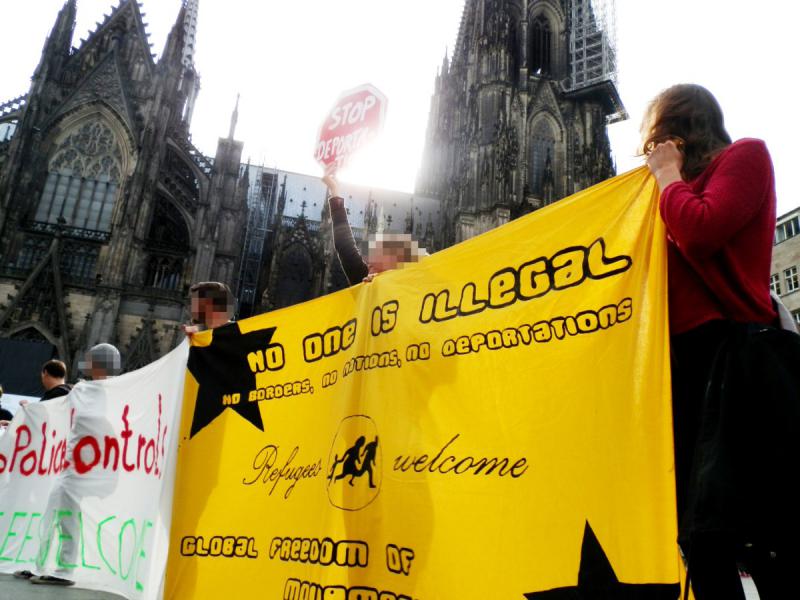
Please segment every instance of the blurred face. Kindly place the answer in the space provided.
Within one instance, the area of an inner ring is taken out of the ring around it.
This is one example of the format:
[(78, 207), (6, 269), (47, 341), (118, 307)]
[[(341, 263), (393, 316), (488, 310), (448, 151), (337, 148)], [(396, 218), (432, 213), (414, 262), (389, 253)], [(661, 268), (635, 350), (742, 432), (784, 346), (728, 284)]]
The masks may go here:
[(197, 324), (204, 324), (208, 321), (206, 320), (212, 306), (211, 300), (204, 298), (202, 299), (192, 295), (191, 302), (191, 313), (193, 322)]
[(371, 273), (380, 273), (384, 271), (394, 269), (400, 261), (396, 248), (387, 248), (380, 242), (374, 242), (375, 246), (370, 248), (368, 254), (368, 265)]
[(204, 326), (210, 328), (216, 327), (229, 321), (233, 306), (227, 310), (219, 310), (214, 304), (213, 298), (200, 298), (193, 295), (191, 299), (191, 309), (193, 322)]
[(417, 242), (413, 241), (410, 235), (404, 234), (388, 234), (388, 238), (373, 240), (369, 242), (369, 248), (367, 262), (371, 273), (378, 273), (396, 268), (401, 264), (409, 262), (417, 262), (419, 258), (419, 251)]
[(105, 380), (108, 376), (108, 372), (104, 365), (99, 364), (97, 361), (92, 361), (91, 355), (87, 353), (85, 360), (80, 366), (85, 376), (88, 376), (91, 380), (96, 381)]
[(121, 362), (120, 357), (116, 352), (96, 351), (93, 358), (91, 351), (85, 355), (85, 359), (79, 362), (79, 367), (84, 376), (92, 380), (97, 381), (103, 380), (114, 376), (121, 372)]

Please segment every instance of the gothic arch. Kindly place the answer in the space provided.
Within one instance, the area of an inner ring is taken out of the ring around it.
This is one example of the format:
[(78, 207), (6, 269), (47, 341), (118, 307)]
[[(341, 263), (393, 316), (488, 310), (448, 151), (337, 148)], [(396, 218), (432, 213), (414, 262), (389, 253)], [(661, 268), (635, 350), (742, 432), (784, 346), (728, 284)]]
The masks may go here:
[(178, 250), (188, 250), (193, 247), (192, 234), (185, 211), (176, 203), (163, 193), (156, 194), (148, 232), (147, 241), (161, 247), (172, 248)]
[(131, 176), (135, 168), (137, 159), (137, 142), (124, 115), (120, 115), (118, 111), (102, 99), (93, 101), (82, 104), (62, 116), (60, 120), (49, 129), (49, 145), (55, 145), (61, 142), (68, 135), (70, 130), (82, 125), (84, 121), (103, 120), (114, 133), (122, 148), (123, 177)]
[(180, 290), (184, 283), (189, 267), (189, 257), (192, 247), (192, 235), (184, 213), (178, 205), (160, 192), (156, 197), (145, 243), (147, 258), (144, 265), (144, 283), (145, 287), (174, 291)]
[(127, 130), (117, 117), (107, 109), (95, 106), (65, 117), (51, 137), (48, 146), (45, 182), (31, 215), (35, 221), (54, 224), (60, 222), (81, 229), (109, 232), (115, 222), (121, 204), (122, 192), (125, 182), (135, 167), (136, 155), (130, 143)]
[(529, 30), (531, 42), (530, 44), (531, 50), (529, 54), (529, 68), (531, 73), (535, 75), (549, 75), (553, 72), (554, 36), (553, 27), (549, 19), (541, 15), (532, 20)]
[(561, 30), (566, 19), (566, 15), (559, 3), (552, 0), (539, 0), (535, 2), (529, 2), (528, 7), (528, 22), (530, 22), (538, 16), (544, 14), (558, 30)]
[(561, 34), (564, 30), (565, 17), (558, 6), (546, 1), (541, 1), (532, 4), (528, 14), (528, 53), (527, 51), (529, 75), (535, 75), (538, 69), (542, 69), (540, 74), (560, 77), (564, 66), (564, 57), (567, 50), (563, 43)]
[(188, 157), (186, 153), (172, 138), (167, 138), (167, 145), (186, 166), (191, 169), (198, 183), (200, 197), (204, 196), (205, 188), (205, 184), (208, 179), (208, 175), (192, 160)]
[(528, 124), (528, 130), (529, 134), (538, 126), (540, 121), (546, 121), (551, 128), (556, 138), (556, 142), (560, 143), (564, 143), (564, 129), (558, 116), (554, 115), (548, 108), (543, 108), (529, 117)]
[[(156, 187), (158, 192), (155, 197), (154, 206), (161, 202), (167, 202), (171, 205), (170, 209), (179, 213), (184, 222), (187, 231), (189, 248), (196, 248), (195, 217), (189, 212), (187, 208), (174, 198), (170, 191), (165, 188), (160, 182)], [(153, 220), (155, 217), (155, 207), (151, 215), (151, 224), (148, 228), (149, 233)]]
[[(39, 323), (34, 321), (28, 321), (19, 323), (8, 329), (4, 336), (13, 339), (37, 339), (37, 341), (47, 342), (52, 345), (58, 350), (60, 350), (60, 341), (46, 328)], [(33, 335), (27, 333), (29, 330)]]
[(546, 110), (536, 114), (530, 119), (528, 129), (527, 183), (528, 192), (547, 205), (564, 195), (563, 175), (566, 147), (563, 128), (556, 118)]

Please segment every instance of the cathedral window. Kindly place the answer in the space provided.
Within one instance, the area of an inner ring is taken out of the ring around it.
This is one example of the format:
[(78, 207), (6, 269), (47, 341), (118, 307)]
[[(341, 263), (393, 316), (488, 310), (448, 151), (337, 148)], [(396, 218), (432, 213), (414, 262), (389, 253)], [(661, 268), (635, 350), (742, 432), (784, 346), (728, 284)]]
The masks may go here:
[(42, 259), (47, 253), (51, 244), (51, 240), (39, 237), (27, 237), (24, 241), (17, 257), (15, 267), (25, 272), (32, 270)]
[(549, 123), (542, 118), (533, 128), (531, 139), (530, 174), (530, 188), (534, 195), (549, 202), (553, 200), (552, 196), (554, 183), (553, 166), (555, 147), (555, 136)]
[(181, 258), (167, 256), (155, 255), (150, 257), (147, 267), (146, 282), (147, 287), (174, 291), (180, 289), (182, 279), (185, 260)]
[(183, 277), (187, 259), (190, 252), (190, 239), (189, 232), (182, 214), (172, 202), (160, 196), (156, 203), (146, 244), (150, 254), (145, 271), (145, 286), (167, 290), (179, 290), (183, 283)]
[(86, 282), (93, 281), (96, 275), (96, 269), (99, 253), (99, 246), (74, 242), (66, 242), (61, 252), (60, 264), (61, 272), (63, 276), (73, 280), (78, 280)]
[(122, 176), (122, 158), (120, 146), (112, 130), (101, 121), (86, 122), (59, 143), (51, 157), (44, 187), (35, 216), (35, 221), (55, 224), (62, 218), (68, 226), (84, 229), (109, 232), (111, 228), (112, 215)]
[[(98, 245), (78, 242), (66, 241), (60, 250), (60, 272), (61, 276), (73, 281), (92, 282), (96, 275), (96, 266), (98, 261), (100, 249)], [(52, 243), (52, 239), (35, 236), (30, 236), (25, 239), (16, 260), (15, 268), (25, 273), (29, 272), (35, 268), (47, 254)]]
[(140, 56), (134, 64), (132, 70), (131, 79), (138, 82), (143, 80), (146, 72), (146, 67)]
[(530, 73), (535, 75), (550, 74), (552, 67), (551, 59), (552, 49), (552, 34), (549, 21), (543, 17), (539, 17), (533, 21), (531, 29), (532, 47), (531, 58)]

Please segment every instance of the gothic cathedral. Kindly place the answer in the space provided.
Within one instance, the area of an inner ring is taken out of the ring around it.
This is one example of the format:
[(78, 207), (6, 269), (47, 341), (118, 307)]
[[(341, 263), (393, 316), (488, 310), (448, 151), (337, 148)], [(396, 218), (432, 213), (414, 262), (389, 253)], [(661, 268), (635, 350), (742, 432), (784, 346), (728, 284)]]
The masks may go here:
[[(325, 190), (317, 177), (241, 165), (242, 143), (234, 139), (237, 113), (234, 109), (228, 136), (219, 140), (215, 159), (206, 157), (190, 143), (189, 127), (200, 81), (193, 62), (198, 0), (185, 0), (158, 62), (152, 57), (138, 2), (123, 0), (78, 48), (72, 46), (77, 1), (67, 0), (46, 42), (29, 93), (0, 105), (0, 338), (1, 342), (45, 359), (57, 355), (74, 367), (82, 351), (103, 340), (119, 346), (127, 371), (151, 362), (181, 341), (180, 323), (187, 321), (187, 287), (196, 280), (226, 281), (241, 296), (242, 315), (292, 304), (343, 287), (325, 212)], [(466, 0), (453, 57), (445, 58), (435, 82), (424, 153), (414, 194), (354, 188), (345, 197), (356, 237), (363, 245), (371, 231), (412, 231), (431, 251), (448, 247), (615, 175), (605, 126), (627, 116), (616, 88), (612, 0)]]
[(191, 144), (189, 128), (200, 81), (193, 62), (198, 0), (185, 0), (158, 62), (152, 56), (139, 5), (135, 0), (122, 0), (79, 47), (73, 47), (77, 0), (66, 0), (47, 39), (28, 93), (0, 106), (0, 336), (21, 352), (65, 359), (74, 378), (80, 353), (95, 343), (112, 342), (122, 351), (125, 371), (137, 368), (163, 355), (183, 338), (178, 325), (187, 321), (187, 288), (191, 282), (211, 279), (236, 284), (241, 250), (241, 235), (247, 219), (247, 178), (241, 166), (242, 143), (234, 140), (235, 111), (228, 137), (220, 140), (213, 162)]
[(614, 82), (614, 50), (600, 2), (585, 0), (467, 0), (452, 60), (445, 59), (436, 80), (431, 106), (425, 150), (417, 183), (417, 193), (433, 196), (442, 201), (443, 221), (438, 247), (450, 246), (615, 175), (605, 125), (626, 116)]

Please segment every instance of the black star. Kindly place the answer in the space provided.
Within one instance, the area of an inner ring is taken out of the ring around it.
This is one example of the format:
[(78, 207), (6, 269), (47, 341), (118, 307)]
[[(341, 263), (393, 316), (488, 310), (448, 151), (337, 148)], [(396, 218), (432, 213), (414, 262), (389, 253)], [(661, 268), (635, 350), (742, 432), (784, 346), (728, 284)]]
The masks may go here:
[[(256, 388), (256, 375), (251, 371), (247, 358), (249, 352), (266, 349), (275, 331), (275, 327), (242, 334), (237, 323), (231, 323), (213, 330), (211, 345), (204, 347), (191, 346), (187, 367), (197, 381), (199, 387), (190, 434), (190, 439), (223, 412), (226, 408), (230, 408), (260, 430), (264, 430), (258, 403), (248, 401), (249, 392)], [(240, 394), (239, 403), (225, 405), (222, 400), (224, 395)]]
[(607, 557), (588, 522), (586, 522), (581, 552), (581, 561), (578, 576), (578, 582), (576, 586), (559, 588), (546, 591), (525, 593), (524, 597), (530, 600), (677, 600), (680, 595), (680, 584), (632, 584), (620, 583)]

